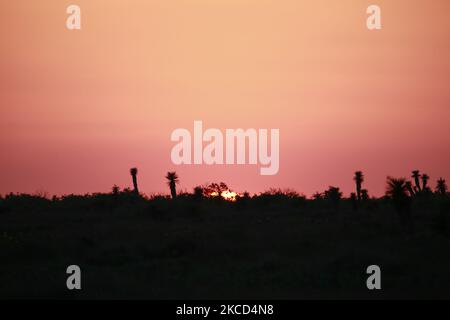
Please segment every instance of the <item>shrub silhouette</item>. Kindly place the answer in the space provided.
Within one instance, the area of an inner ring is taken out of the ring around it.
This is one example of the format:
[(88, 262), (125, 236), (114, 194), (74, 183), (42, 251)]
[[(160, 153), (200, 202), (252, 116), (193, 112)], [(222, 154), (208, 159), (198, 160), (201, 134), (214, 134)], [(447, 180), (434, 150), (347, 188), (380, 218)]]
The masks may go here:
[(363, 202), (368, 202), (366, 201), (370, 200), (370, 197), (367, 189), (362, 189), (361, 192), (361, 197)]
[(220, 200), (224, 199), (220, 196), (224, 191), (230, 190), (227, 184), (223, 182), (219, 182), (221, 183), (211, 183), (203, 187), (203, 195), (208, 198), (214, 198), (220, 201)]
[(198, 200), (202, 200), (204, 196), (203, 192), (203, 188), (200, 186), (196, 186), (194, 189), (194, 194), (193, 192), (194, 199)]
[(340, 188), (338, 187), (330, 186), (324, 193), (324, 199), (326, 200), (331, 204), (335, 211), (337, 211), (339, 207), (340, 202), (342, 197), (342, 192), (340, 192)]
[(120, 187), (116, 185), (113, 185), (112, 190), (113, 197), (114, 196), (118, 196), (120, 192)]

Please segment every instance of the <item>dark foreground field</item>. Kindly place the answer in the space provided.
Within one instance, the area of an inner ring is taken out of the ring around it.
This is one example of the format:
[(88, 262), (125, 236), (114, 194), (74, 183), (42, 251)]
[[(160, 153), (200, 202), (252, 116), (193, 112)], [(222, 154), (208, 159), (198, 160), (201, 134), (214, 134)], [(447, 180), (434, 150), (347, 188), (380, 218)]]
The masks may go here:
[[(412, 224), (400, 222), (388, 199), (370, 200), (355, 212), (349, 200), (342, 200), (338, 208), (322, 200), (309, 200), (279, 196), (242, 199), (236, 203), (207, 199), (180, 198), (175, 201), (159, 198), (148, 200), (134, 197), (130, 194), (85, 196), (48, 200), (35, 197), (15, 196), (0, 199), (0, 298), (62, 298), (67, 299), (96, 298), (203, 298), (277, 298), (450, 298), (450, 247), (448, 206), (443, 199), (427, 199), (414, 202)], [(82, 291), (73, 292), (66, 289), (66, 267), (75, 264), (82, 268)], [(366, 267), (373, 264), (380, 265), (382, 274), (382, 291), (369, 291), (366, 287)]]

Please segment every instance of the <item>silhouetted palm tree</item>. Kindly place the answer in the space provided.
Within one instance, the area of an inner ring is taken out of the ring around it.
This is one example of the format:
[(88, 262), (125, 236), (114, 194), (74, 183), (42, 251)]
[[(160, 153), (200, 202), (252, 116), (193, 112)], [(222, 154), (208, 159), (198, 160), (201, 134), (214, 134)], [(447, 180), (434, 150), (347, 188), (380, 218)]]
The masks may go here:
[(131, 176), (132, 176), (134, 191), (137, 194), (139, 194), (138, 186), (137, 181), (137, 177), (138, 169), (136, 168), (131, 168), (130, 171)]
[(446, 182), (443, 178), (440, 178), (438, 181), (437, 179), (436, 192), (442, 195), (446, 195), (448, 188)]
[(422, 190), (424, 191), (428, 189), (427, 183), (428, 185), (429, 176), (426, 174), (422, 174), (421, 178), (422, 180)]
[(415, 193), (413, 189), (411, 181), (406, 181), (405, 184), (406, 188), (410, 194), (411, 198), (412, 197), (416, 194)]
[(168, 184), (170, 188), (172, 199), (175, 199), (177, 195), (176, 190), (176, 184), (180, 183), (179, 182), (179, 179), (176, 173), (177, 172), (168, 172), (166, 176), (167, 181), (168, 179)]
[(364, 176), (362, 172), (360, 171), (356, 171), (355, 173), (354, 180), (356, 184), (357, 198), (360, 203), (361, 200), (361, 191), (362, 183), (364, 180)]
[(420, 180), (419, 182), (420, 176), (420, 172), (419, 170), (416, 170), (412, 171), (412, 178), (414, 178), (415, 183), (415, 187), (419, 193), (421, 191)]
[(391, 198), (394, 199), (401, 199), (407, 197), (408, 197), (406, 192), (407, 190), (406, 183), (406, 179), (402, 178), (398, 178), (388, 177), (387, 180), (387, 184), (386, 195)]
[(410, 199), (407, 193), (406, 179), (402, 178), (396, 178), (388, 177), (387, 180), (386, 196), (390, 197), (393, 201), (394, 207), (399, 214), (402, 219), (405, 220), (410, 218)]

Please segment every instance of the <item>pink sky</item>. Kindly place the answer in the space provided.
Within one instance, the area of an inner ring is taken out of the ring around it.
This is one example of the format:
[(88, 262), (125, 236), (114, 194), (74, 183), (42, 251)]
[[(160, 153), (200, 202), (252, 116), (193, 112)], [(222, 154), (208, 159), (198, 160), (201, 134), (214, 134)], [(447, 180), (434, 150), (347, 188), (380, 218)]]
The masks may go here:
[[(180, 188), (190, 191), (193, 186), (210, 181), (224, 181), (238, 191), (260, 192), (271, 187), (290, 187), (309, 195), (333, 185), (340, 186), (346, 195), (354, 189), (352, 178), (354, 170), (362, 170), (366, 177), (365, 186), (373, 196), (383, 194), (386, 175), (409, 176), (412, 169), (419, 169), (431, 175), (433, 188), (438, 177), (450, 178), (450, 0), (349, 1), (249, 0), (184, 0), (124, 1), (114, 0), (34, 1), (16, 0), (0, 3), (0, 193), (46, 191), (51, 194), (82, 193), (110, 190), (113, 184), (125, 187), (132, 185), (128, 168), (138, 166), (140, 188), (144, 193), (169, 192), (163, 177), (168, 170), (177, 170), (181, 180)], [(193, 120), (202, 120), (206, 128), (280, 128), (280, 172), (274, 176), (259, 176), (259, 166), (173, 166), (170, 158), (172, 130), (183, 127), (192, 130)], [(383, 30), (370, 32), (366, 27), (366, 7), (377, 3), (382, 9)], [(75, 3), (82, 9), (82, 30), (70, 31), (65, 28), (66, 6)]]

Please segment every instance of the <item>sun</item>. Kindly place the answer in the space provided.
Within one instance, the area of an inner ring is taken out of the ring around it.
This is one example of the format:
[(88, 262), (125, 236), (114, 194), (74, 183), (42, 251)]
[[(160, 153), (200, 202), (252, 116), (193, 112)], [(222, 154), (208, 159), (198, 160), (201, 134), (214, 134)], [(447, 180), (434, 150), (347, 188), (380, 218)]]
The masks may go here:
[[(237, 200), (238, 194), (229, 190), (226, 190), (221, 192), (221, 197), (225, 200), (229, 201), (234, 202)], [(218, 196), (218, 192), (212, 192), (210, 195), (213, 197), (217, 197)]]

